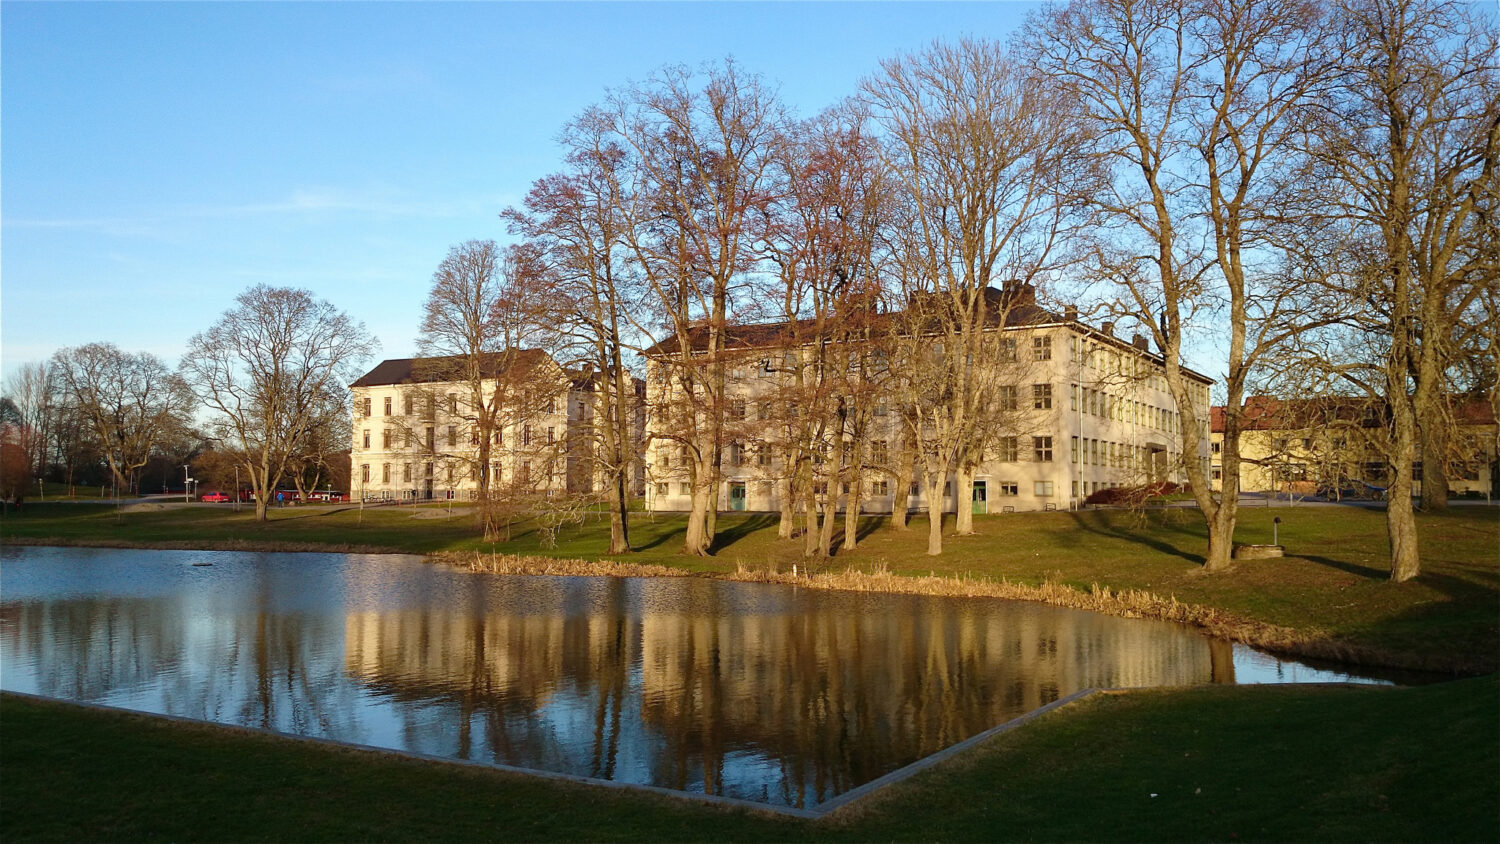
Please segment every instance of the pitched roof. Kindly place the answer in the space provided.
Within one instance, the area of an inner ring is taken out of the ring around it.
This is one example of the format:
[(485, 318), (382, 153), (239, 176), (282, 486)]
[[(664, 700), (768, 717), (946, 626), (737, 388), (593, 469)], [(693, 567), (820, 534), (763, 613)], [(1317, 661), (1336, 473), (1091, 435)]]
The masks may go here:
[[(461, 355), (431, 358), (412, 358), (384, 360), (351, 384), (350, 388), (447, 381), (452, 379), (437, 376), (445, 370), (455, 366), (464, 359)], [(507, 352), (490, 353), (482, 362), (482, 377), (495, 378), (519, 368), (524, 371), (552, 359), (545, 351), (538, 349), (524, 349)]]
[[(1385, 413), (1382, 405), (1369, 398), (1353, 396), (1318, 396), (1301, 399), (1281, 399), (1273, 396), (1254, 395), (1244, 398), (1241, 430), (1295, 430), (1327, 425), (1337, 422), (1371, 427), (1382, 423)], [(1452, 409), (1454, 419), (1461, 424), (1477, 425), (1494, 424), (1495, 418), (1489, 402), (1483, 399), (1460, 399)], [(1211, 410), (1211, 431), (1218, 434), (1225, 431), (1226, 406), (1214, 406)]]

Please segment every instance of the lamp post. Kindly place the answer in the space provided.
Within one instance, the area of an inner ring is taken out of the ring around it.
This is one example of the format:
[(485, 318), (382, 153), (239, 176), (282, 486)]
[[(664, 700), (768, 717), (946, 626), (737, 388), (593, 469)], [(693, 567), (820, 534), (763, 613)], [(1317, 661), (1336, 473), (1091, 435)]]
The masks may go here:
[(1279, 545), (1279, 525), (1282, 521), (1280, 517), (1278, 516), (1273, 519), (1273, 545)]
[(189, 465), (184, 464), (182, 468), (184, 469), (184, 503), (187, 503), (191, 500), (188, 492), (189, 478), (188, 472), (189, 470)]

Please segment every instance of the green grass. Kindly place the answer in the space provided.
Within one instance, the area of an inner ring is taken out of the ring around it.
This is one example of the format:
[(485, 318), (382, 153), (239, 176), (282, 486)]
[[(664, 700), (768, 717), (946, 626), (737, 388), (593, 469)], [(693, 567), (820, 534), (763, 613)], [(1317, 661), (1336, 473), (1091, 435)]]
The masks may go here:
[[(1204, 575), (1200, 568), (1206, 546), (1203, 522), (1194, 510), (1052, 512), (978, 516), (974, 536), (947, 538), (942, 557), (925, 555), (926, 522), (918, 517), (908, 532), (891, 531), (885, 518), (864, 518), (859, 548), (817, 565), (910, 575), (953, 575), (1036, 584), (1048, 579), (1087, 590), (1093, 583), (1116, 590), (1136, 589), (1225, 610), (1245, 619), (1327, 636), (1387, 654), (1394, 664), (1418, 664), (1426, 657), (1460, 655), (1476, 674), (1500, 668), (1500, 518), (1493, 507), (1458, 507), (1443, 515), (1418, 517), (1424, 559), (1422, 577), (1403, 585), (1388, 582), (1384, 513), (1353, 507), (1242, 509), (1238, 541), (1270, 543), (1273, 518), (1280, 516), (1279, 538), (1291, 557), (1243, 563), (1227, 574)], [(446, 508), (289, 508), (273, 510), (269, 523), (256, 523), (247, 507), (236, 515), (228, 504), (167, 508), (151, 503), (128, 507), (61, 503), (31, 505), (0, 520), (0, 541), (163, 546), (361, 549), (421, 553), (473, 550), (605, 559), (609, 527), (602, 517), (563, 530), (556, 547), (544, 547), (537, 531), (523, 524), (506, 543), (483, 543), (470, 517), (448, 516)], [(632, 561), (665, 565), (705, 574), (729, 573), (740, 567), (786, 571), (801, 561), (801, 540), (778, 540), (773, 514), (722, 514), (714, 557), (681, 556), (685, 516), (634, 513), (631, 521)]]
[(7, 841), (140, 840), (418, 840), (1199, 841), (1490, 841), (1500, 832), (1500, 679), (1492, 676), (1417, 688), (1213, 687), (1099, 696), (1062, 708), (836, 815), (810, 823), (626, 791), (584, 786), (123, 714), (6, 696), (2, 698), (0, 834)]

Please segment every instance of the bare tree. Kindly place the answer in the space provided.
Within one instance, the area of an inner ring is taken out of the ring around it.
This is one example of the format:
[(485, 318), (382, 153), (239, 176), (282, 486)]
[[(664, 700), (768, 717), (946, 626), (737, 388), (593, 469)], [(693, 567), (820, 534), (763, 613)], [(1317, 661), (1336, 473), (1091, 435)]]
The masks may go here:
[(1343, 62), (1337, 85), (1326, 98), (1324, 119), (1312, 127), (1310, 150), (1329, 188), (1320, 199), (1333, 212), (1322, 218), (1323, 290), (1343, 312), (1339, 329), (1320, 337), (1319, 356), (1311, 358), (1337, 387), (1361, 392), (1385, 409), (1385, 450), (1390, 469), (1387, 511), (1392, 581), (1403, 582), (1420, 574), (1420, 555), (1412, 504), (1414, 463), (1420, 453), (1424, 461), (1423, 499), (1446, 501), (1449, 420), (1445, 411), (1456, 334), (1494, 288), (1494, 186), (1500, 147), (1500, 94), (1494, 29), (1460, 4), (1419, 0), (1351, 0), (1338, 6)]
[(191, 337), (179, 370), (208, 412), (211, 431), (244, 467), (256, 499), (256, 520), (266, 521), (268, 504), (289, 468), (293, 454), (312, 426), (327, 418), (320, 412), (328, 392), (352, 379), (377, 346), (362, 324), (305, 290), (258, 285), (237, 296), (236, 303), (212, 327)]
[(4, 395), (13, 401), (19, 417), (18, 422), (28, 430), (26, 449), (32, 473), (39, 478), (47, 474), (49, 459), (49, 447), (58, 410), (58, 399), (54, 391), (55, 383), (49, 363), (27, 362), (6, 379)]
[(662, 341), (651, 348), (653, 364), (662, 374), (658, 405), (649, 409), (655, 421), (654, 434), (684, 449), (692, 494), (683, 552), (692, 555), (708, 555), (714, 535), (724, 447), (726, 332), (740, 295), (759, 259), (767, 206), (771, 153), (779, 142), (785, 120), (777, 97), (758, 78), (747, 75), (731, 62), (698, 76), (680, 67), (667, 67), (646, 83), (615, 93), (607, 105), (614, 132), (633, 165), (619, 194), (626, 221), (624, 237), (649, 306), (637, 326)]
[[(1056, 193), (1078, 144), (1068, 102), (1049, 87), (1033, 85), (1023, 66), (992, 41), (965, 40), (882, 62), (882, 71), (861, 84), (874, 116), (886, 136), (885, 157), (895, 185), (899, 239), (892, 250), (907, 286), (903, 335), (911, 352), (900, 363), (908, 373), (922, 372), (923, 380), (910, 379), (905, 411), (923, 468), (930, 517), (928, 554), (941, 554), (942, 493), (951, 473), (973, 463), (983, 447), (980, 419), (992, 399), (1000, 336), (994, 329), (1018, 299), (991, 294), (992, 282), (1035, 282), (1053, 259), (1065, 209)], [(968, 502), (970, 475), (961, 474), (955, 500)]]
[(540, 299), (547, 304), (548, 317), (561, 335), (559, 345), (569, 364), (585, 374), (580, 385), (594, 398), (576, 427), (581, 439), (574, 446), (589, 453), (605, 482), (610, 516), (610, 554), (629, 553), (629, 506), (635, 469), (638, 464), (636, 422), (640, 409), (633, 378), (625, 365), (631, 331), (629, 317), (635, 292), (626, 258), (621, 172), (628, 154), (612, 133), (608, 116), (592, 108), (568, 125), (563, 134), (569, 170), (537, 181), (525, 199), (524, 210), (510, 209), (503, 216), (510, 221), (512, 231), (530, 239), (546, 268)]
[[(1180, 416), (1181, 462), (1208, 527), (1207, 571), (1230, 567), (1237, 512), (1242, 401), (1257, 364), (1309, 323), (1296, 287), (1283, 267), (1290, 244), (1278, 239), (1278, 199), (1297, 163), (1298, 131), (1330, 73), (1331, 58), (1319, 5), (1298, 0), (1204, 0), (1186, 3), (1175, 0), (1077, 0), (1041, 13), (1027, 30), (1044, 83), (1054, 85), (1080, 104), (1089, 141), (1084, 151), (1097, 157), (1107, 176), (1079, 194), (1099, 220), (1090, 255), (1093, 273), (1117, 286), (1110, 309), (1150, 333), (1165, 358), (1165, 379)], [(1187, 336), (1222, 304), (1227, 308), (1226, 412), (1221, 495), (1215, 497), (1199, 444), (1206, 437), (1207, 407), (1202, 388), (1185, 374), (1182, 351)]]
[[(506, 429), (534, 416), (541, 402), (554, 400), (566, 387), (541, 375), (537, 347), (549, 345), (554, 332), (545, 319), (545, 296), (533, 253), (521, 247), (503, 251), (492, 241), (470, 241), (452, 248), (434, 274), (432, 287), (425, 305), (418, 345), (423, 356), (414, 365), (419, 383), (446, 385), (455, 390), (446, 409), (449, 418), (464, 426), (471, 448), (467, 451), (447, 449), (446, 458), (463, 462), (459, 469), (476, 479), (486, 537), (496, 536), (495, 498), (499, 493), (493, 474), (497, 461), (491, 458)], [(428, 408), (440, 400), (435, 396), (425, 396)]]
[(155, 446), (173, 430), (184, 428), (193, 409), (193, 397), (185, 382), (150, 353), (129, 354), (108, 343), (95, 343), (57, 351), (51, 364), (71, 410), (88, 426), (121, 490), (133, 488), (134, 472), (148, 462)]

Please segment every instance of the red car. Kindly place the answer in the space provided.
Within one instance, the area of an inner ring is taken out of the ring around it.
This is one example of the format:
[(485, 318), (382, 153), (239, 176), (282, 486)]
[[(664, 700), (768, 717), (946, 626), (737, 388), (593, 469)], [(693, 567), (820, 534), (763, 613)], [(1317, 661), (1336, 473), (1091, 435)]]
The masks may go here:
[(227, 502), (231, 501), (231, 497), (227, 494), (222, 492), (211, 492), (201, 496), (200, 500), (204, 502), (219, 503)]

